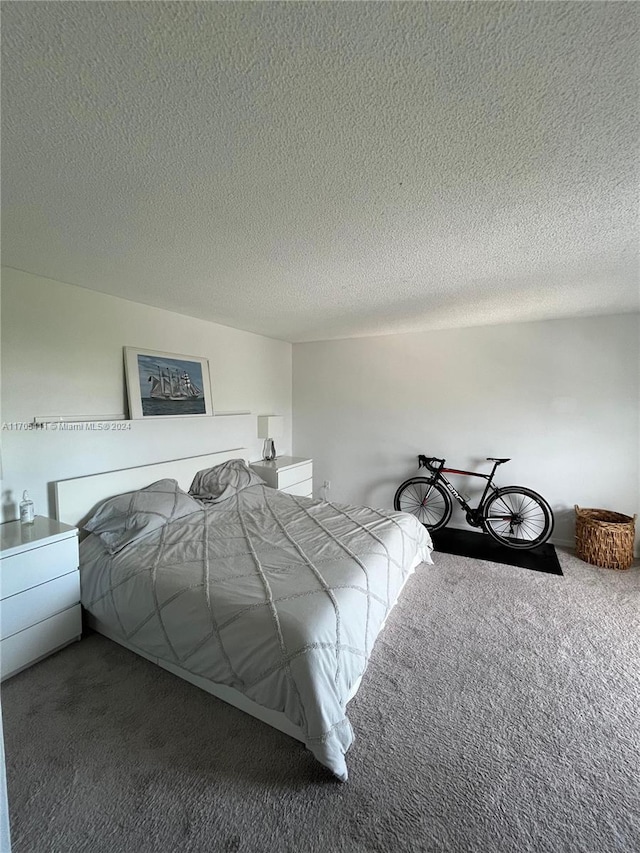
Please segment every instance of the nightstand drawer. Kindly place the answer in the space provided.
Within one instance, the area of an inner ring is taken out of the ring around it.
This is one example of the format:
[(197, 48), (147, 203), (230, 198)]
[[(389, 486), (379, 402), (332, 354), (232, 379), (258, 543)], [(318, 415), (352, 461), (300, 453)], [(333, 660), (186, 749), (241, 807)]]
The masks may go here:
[(2, 640), (19, 632), (71, 607), (79, 602), (80, 596), (80, 585), (79, 572), (75, 570), (52, 581), (44, 583), (5, 599), (0, 602), (0, 629)]
[(287, 487), (308, 480), (312, 478), (312, 462), (310, 461), (300, 465), (285, 468), (278, 471), (278, 488), (283, 491), (287, 490)]
[(1, 594), (3, 599), (66, 574), (73, 570), (78, 568), (78, 537), (74, 535), (66, 539), (44, 545), (4, 558), (0, 561), (1, 583)]
[(299, 496), (308, 497), (312, 497), (312, 478), (295, 484), (279, 490), (284, 493)]
[(78, 604), (65, 611), (20, 632), (0, 642), (0, 677), (4, 679), (72, 641), (80, 637), (82, 629), (81, 606)]

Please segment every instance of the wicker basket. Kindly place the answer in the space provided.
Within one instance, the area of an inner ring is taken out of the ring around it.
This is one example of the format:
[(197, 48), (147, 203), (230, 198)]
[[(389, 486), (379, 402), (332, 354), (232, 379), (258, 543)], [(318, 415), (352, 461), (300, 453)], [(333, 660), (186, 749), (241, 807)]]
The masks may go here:
[(607, 510), (586, 508), (579, 508), (576, 504), (576, 552), (578, 557), (584, 561), (600, 567), (621, 570), (628, 569), (633, 562), (633, 554), (636, 514), (632, 517)]

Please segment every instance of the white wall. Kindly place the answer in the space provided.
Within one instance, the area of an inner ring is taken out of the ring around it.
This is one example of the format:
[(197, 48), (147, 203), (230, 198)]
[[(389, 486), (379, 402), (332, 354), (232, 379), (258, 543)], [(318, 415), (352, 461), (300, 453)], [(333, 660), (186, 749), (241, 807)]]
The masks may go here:
[[(607, 507), (631, 514), (639, 511), (639, 327), (637, 314), (299, 344), (293, 346), (294, 453), (313, 456), (316, 494), (324, 479), (331, 480), (331, 499), (391, 507), (395, 489), (404, 477), (417, 473), (417, 453), (447, 456), (452, 464), (473, 467), (492, 454), (514, 457), (500, 472), (500, 482), (529, 485), (547, 496), (557, 514), (557, 541), (572, 541), (573, 505)], [(126, 410), (122, 347), (127, 345), (204, 356), (209, 358), (215, 410), (284, 414), (286, 435), (278, 442), (279, 453), (291, 451), (292, 349), (289, 344), (5, 268), (2, 280), (2, 389), (0, 418), (3, 423), (31, 421), (34, 416), (66, 414), (98, 415)], [(41, 514), (53, 512), (51, 483), (58, 479), (243, 445), (258, 459), (262, 450), (253, 416), (131, 422), (130, 432), (0, 432), (5, 490), (11, 488), (16, 504), (23, 489), (28, 488)]]
[(35, 416), (116, 414), (127, 411), (122, 347), (131, 346), (208, 357), (215, 411), (251, 410), (252, 416), (132, 421), (130, 431), (15, 431), (4, 428), (0, 432), (3, 468), (3, 490), (10, 489), (17, 504), (24, 489), (28, 489), (40, 515), (54, 512), (51, 483), (59, 479), (247, 445), (254, 459), (260, 458), (262, 443), (257, 437), (256, 415), (274, 413), (285, 416), (285, 434), (277, 446), (282, 454), (291, 450), (291, 348), (290, 344), (5, 268), (2, 279), (1, 345), (2, 363), (1, 424), (31, 422)]
[[(556, 542), (573, 543), (574, 505), (612, 509), (631, 514), (639, 511), (639, 315), (624, 315), (376, 337), (293, 345), (294, 453), (313, 456), (316, 492), (326, 478), (331, 481), (331, 499), (391, 508), (396, 487), (406, 477), (417, 473), (417, 453), (444, 457), (456, 467), (486, 470), (486, 456), (506, 456), (514, 460), (500, 469), (498, 483), (530, 486), (546, 496), (556, 513)], [(473, 496), (479, 480), (467, 479)], [(452, 523), (464, 527), (464, 519), (458, 513)]]

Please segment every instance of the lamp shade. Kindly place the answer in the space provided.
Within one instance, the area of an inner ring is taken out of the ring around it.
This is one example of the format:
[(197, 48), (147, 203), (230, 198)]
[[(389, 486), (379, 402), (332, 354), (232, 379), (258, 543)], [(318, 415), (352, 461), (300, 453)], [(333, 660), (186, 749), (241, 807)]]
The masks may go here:
[(263, 416), (258, 416), (258, 437), (263, 439), (280, 437), (283, 433), (284, 418), (282, 416), (272, 415), (265, 415)]

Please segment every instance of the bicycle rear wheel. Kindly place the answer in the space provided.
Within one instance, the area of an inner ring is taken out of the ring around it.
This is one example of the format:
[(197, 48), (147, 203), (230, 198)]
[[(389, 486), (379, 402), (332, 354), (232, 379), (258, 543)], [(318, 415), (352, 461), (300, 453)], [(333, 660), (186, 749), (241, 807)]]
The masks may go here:
[(496, 541), (511, 548), (520, 549), (530, 549), (545, 543), (553, 531), (554, 520), (552, 511), (545, 499), (535, 492), (526, 488), (513, 486), (499, 489), (486, 501), (482, 509), (484, 528)]
[(399, 511), (407, 512), (416, 516), (421, 523), (430, 531), (435, 531), (446, 525), (451, 517), (452, 509), (452, 503), (448, 493), (440, 483), (435, 483), (432, 479), (416, 477), (408, 480), (401, 484), (397, 490), (394, 499), (394, 508)]

